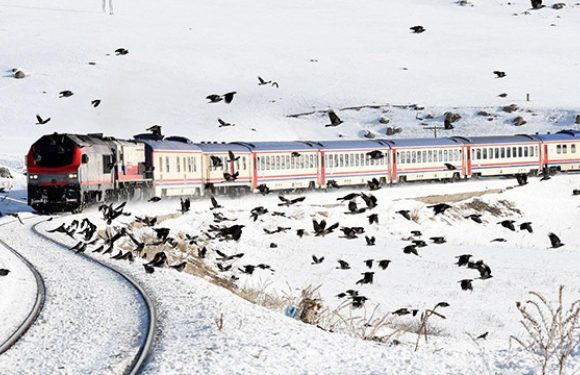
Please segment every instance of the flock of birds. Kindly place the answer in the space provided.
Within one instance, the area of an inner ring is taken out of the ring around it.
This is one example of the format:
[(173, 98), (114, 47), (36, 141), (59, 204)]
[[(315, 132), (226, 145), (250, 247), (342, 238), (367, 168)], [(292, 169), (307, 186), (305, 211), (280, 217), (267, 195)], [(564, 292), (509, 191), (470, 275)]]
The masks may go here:
[[(245, 252), (228, 253), (222, 242), (239, 242), (247, 225), (235, 223), (239, 218), (226, 216), (224, 207), (212, 195), (209, 209), (213, 217), (213, 222), (202, 226), (197, 234), (183, 234), (162, 225), (157, 217), (133, 217), (130, 224), (112, 225), (120, 218), (133, 216), (125, 211), (126, 203), (100, 205), (99, 210), (108, 228), (97, 237), (97, 226), (86, 218), (81, 221), (75, 219), (68, 225), (62, 224), (49, 232), (61, 232), (79, 241), (70, 249), (80, 254), (89, 250), (89, 246), (95, 246), (90, 251), (103, 254), (110, 254), (112, 259), (134, 261), (135, 255), (149, 262), (142, 264), (146, 273), (153, 273), (156, 268), (169, 267), (182, 272), (191, 260), (189, 256), (197, 258), (214, 269), (222, 278), (237, 281), (241, 274), (252, 276), (256, 270), (275, 272), (272, 266), (264, 263), (252, 264), (243, 261)], [(377, 238), (367, 234), (368, 227), (364, 225), (350, 226), (341, 226), (339, 222), (328, 223), (325, 219), (319, 220), (312, 218), (312, 228), (287, 226), (261, 227), (263, 235), (272, 237), (293, 231), (299, 240), (305, 236), (324, 237), (338, 232), (341, 239), (354, 240), (363, 237), (367, 246), (376, 246)], [(394, 261), (387, 258), (361, 260), (366, 269), (358, 280), (353, 280), (353, 286), (335, 296), (356, 308), (363, 307), (368, 299), (356, 287), (374, 283), (376, 272), (386, 272)], [(378, 199), (369, 191), (350, 193), (336, 199), (339, 205), (347, 208), (343, 215), (363, 215), (371, 228), (379, 224), (380, 218), (377, 212), (373, 212), (379, 204)], [(303, 196), (291, 198), (279, 194), (276, 210), (260, 205), (249, 210), (249, 223), (256, 225), (272, 221), (269, 217), (283, 217), (290, 221), (294, 219), (285, 209), (302, 204), (307, 198)], [(456, 256), (458, 267), (470, 269), (477, 273), (477, 277), (457, 280), (462, 291), (473, 291), (475, 280), (487, 280), (493, 277), (491, 267), (481, 259), (474, 261), (472, 254), (461, 254)], [(447, 242), (445, 236), (434, 236), (424, 240), (421, 230), (412, 230), (409, 237), (402, 239), (408, 243), (401, 249), (404, 254), (420, 257), (420, 249), (433, 245), (441, 245)], [(506, 219), (496, 223), (511, 231), (518, 230), (533, 233), (532, 222), (523, 222), (518, 224), (513, 220)], [(453, 207), (445, 202), (426, 206), (433, 211), (433, 218), (444, 216)], [(418, 217), (409, 210), (399, 210), (395, 213), (406, 220), (417, 222)], [(336, 258), (336, 272), (353, 269), (351, 265), (344, 259)], [(558, 248), (564, 245), (555, 233), (548, 233), (551, 248)], [(181, 198), (179, 211), (185, 215), (190, 211), (191, 203), (189, 199)], [(479, 213), (460, 216), (481, 225), (486, 225)], [(312, 254), (310, 264), (315, 267), (327, 261), (325, 256)], [(416, 314), (418, 309), (402, 308), (392, 312), (396, 315)], [(270, 249), (278, 247), (276, 242), (268, 240)], [(136, 224), (144, 228), (139, 235), (135, 232)], [(169, 263), (170, 257), (174, 258), (180, 253), (178, 262)], [(504, 238), (494, 238), (492, 242), (505, 242)], [(149, 202), (160, 202), (162, 198), (154, 197)], [(130, 246), (130, 250), (118, 249), (124, 246)], [(153, 254), (145, 249), (153, 249)], [(184, 245), (187, 251), (183, 252)]]

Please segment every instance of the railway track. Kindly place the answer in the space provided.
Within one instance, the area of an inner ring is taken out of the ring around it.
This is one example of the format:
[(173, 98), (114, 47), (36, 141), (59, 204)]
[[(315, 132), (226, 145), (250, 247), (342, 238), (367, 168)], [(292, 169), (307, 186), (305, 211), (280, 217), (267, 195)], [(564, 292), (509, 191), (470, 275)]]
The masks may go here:
[[(107, 264), (82, 253), (78, 255), (82, 257), (87, 261), (94, 263), (110, 270), (118, 275), (128, 283), (137, 293), (140, 299), (146, 321), (141, 324), (145, 327), (138, 350), (127, 367), (122, 374), (130, 375), (139, 374), (153, 348), (157, 323), (157, 313), (155, 305), (153, 301), (139, 283), (130, 276), (113, 266)], [(70, 247), (41, 232), (37, 227), (44, 222), (40, 222), (33, 225), (31, 229), (34, 235), (52, 243), (70, 253)]]
[[(35, 301), (32, 308), (26, 317), (13, 333), (11, 333), (5, 341), (0, 343), (0, 355), (1, 355), (12, 347), (28, 330), (37, 319), (44, 306), (44, 304), (46, 297), (46, 289), (43, 277), (35, 267), (19, 252), (0, 238), (0, 244), (16, 256), (30, 271), (34, 276), (37, 288)], [(19, 222), (15, 220), (7, 223), (0, 224), (0, 228), (12, 224)]]

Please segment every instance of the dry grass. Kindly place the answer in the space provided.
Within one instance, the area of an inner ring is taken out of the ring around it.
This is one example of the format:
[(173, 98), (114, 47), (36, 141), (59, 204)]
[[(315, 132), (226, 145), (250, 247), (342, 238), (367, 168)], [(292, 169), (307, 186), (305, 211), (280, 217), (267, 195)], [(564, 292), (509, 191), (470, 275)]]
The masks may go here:
[(501, 189), (489, 189), (489, 190), (474, 192), (459, 193), (451, 194), (437, 195), (433, 195), (422, 197), (417, 198), (415, 199), (426, 204), (451, 203), (458, 202), (477, 197), (489, 194), (501, 193), (505, 190)]
[(474, 211), (481, 214), (488, 213), (496, 217), (506, 216), (510, 216), (514, 214), (521, 215), (521, 211), (515, 207), (514, 203), (506, 200), (499, 200), (496, 204), (492, 204), (488, 203), (476, 198), (469, 202), (468, 202), (459, 207), (464, 210)]

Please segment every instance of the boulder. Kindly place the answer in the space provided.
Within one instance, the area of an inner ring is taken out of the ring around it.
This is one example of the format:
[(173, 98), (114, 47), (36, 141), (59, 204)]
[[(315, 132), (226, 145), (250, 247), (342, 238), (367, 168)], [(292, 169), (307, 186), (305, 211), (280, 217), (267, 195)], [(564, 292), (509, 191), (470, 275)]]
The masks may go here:
[(18, 79), (22, 79), (26, 77), (25, 73), (23, 71), (19, 70), (17, 70), (14, 74), (14, 78)]
[(522, 116), (518, 116), (512, 121), (515, 126), (521, 126), (527, 123), (523, 117)]
[(506, 106), (502, 108), (503, 111), (508, 113), (512, 113), (518, 110), (519, 109), (517, 105), (515, 104), (511, 104), (508, 106)]

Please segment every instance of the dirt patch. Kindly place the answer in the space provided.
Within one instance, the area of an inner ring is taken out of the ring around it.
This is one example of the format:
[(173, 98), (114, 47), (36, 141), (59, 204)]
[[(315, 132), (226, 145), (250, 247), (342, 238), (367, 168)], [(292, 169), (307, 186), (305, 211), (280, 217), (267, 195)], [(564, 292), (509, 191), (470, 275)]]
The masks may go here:
[(457, 202), (489, 194), (493, 194), (502, 193), (505, 189), (491, 189), (483, 191), (462, 193), (451, 194), (439, 195), (432, 195), (423, 197), (415, 198), (417, 200), (424, 203), (429, 204), (434, 204), (446, 202)]
[(505, 216), (510, 216), (514, 214), (521, 215), (521, 210), (515, 207), (513, 202), (505, 200), (500, 200), (493, 204), (485, 202), (479, 199), (473, 199), (473, 200), (464, 204), (459, 207), (463, 210), (469, 210), (474, 211), (480, 213), (488, 213), (496, 217)]

